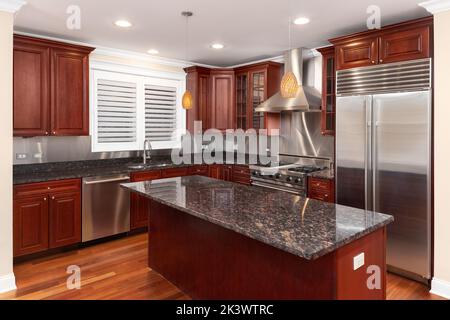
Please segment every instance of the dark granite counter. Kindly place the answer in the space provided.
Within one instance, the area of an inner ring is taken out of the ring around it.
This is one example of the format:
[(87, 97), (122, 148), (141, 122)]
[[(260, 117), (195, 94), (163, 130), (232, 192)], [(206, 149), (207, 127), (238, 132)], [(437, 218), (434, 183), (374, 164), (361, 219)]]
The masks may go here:
[(378, 213), (307, 199), (287, 193), (253, 186), (248, 186), (197, 176), (185, 177), (124, 184), (122, 186), (158, 202), (241, 234), (308, 260), (313, 260), (325, 255), (386, 225), (393, 221), (393, 217)]
[[(44, 182), (56, 180), (71, 179), (105, 175), (123, 174), (161, 169), (166, 169), (178, 167), (194, 166), (194, 159), (191, 161), (193, 164), (184, 164), (178, 165), (173, 163), (170, 156), (158, 156), (149, 160), (145, 168), (131, 169), (130, 165), (142, 164), (142, 158), (126, 158), (82, 161), (64, 162), (40, 164), (16, 165), (13, 168), (13, 184), (16, 185), (31, 183)], [(249, 163), (249, 157), (245, 154), (245, 163)], [(234, 162), (229, 163), (237, 163), (237, 155), (234, 155)], [(226, 159), (223, 159), (226, 164)]]

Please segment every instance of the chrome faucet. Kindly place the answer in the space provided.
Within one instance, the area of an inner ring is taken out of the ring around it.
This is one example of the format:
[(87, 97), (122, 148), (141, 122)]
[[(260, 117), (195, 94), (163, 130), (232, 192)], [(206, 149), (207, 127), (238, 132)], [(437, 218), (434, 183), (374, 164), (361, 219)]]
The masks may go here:
[[(147, 159), (151, 160), (151, 152), (152, 148), (150, 140), (146, 139), (144, 142), (143, 153), (143, 164), (145, 164), (147, 163)], [(147, 150), (149, 153), (148, 157), (147, 155)]]

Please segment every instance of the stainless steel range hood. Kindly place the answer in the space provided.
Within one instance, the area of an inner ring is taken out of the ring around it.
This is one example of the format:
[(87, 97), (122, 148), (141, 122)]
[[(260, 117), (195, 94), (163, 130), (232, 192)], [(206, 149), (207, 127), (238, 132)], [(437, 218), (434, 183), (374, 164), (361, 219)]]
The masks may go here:
[(255, 110), (257, 112), (268, 112), (277, 113), (287, 111), (298, 111), (309, 112), (320, 111), (321, 107), (321, 74), (322, 62), (321, 55), (310, 49), (302, 48), (298, 48), (286, 52), (285, 57), (285, 72), (292, 71), (296, 76), (300, 86), (296, 97), (288, 99), (282, 97), (279, 92), (258, 106)]

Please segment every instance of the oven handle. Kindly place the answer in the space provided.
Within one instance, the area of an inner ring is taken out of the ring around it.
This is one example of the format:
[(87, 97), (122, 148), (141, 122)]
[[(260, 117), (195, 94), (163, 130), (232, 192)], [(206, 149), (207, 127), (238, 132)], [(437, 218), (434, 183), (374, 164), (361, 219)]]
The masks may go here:
[(301, 195), (300, 192), (293, 191), (286, 188), (287, 189), (280, 187), (276, 187), (272, 185), (270, 185), (263, 183), (253, 181), (252, 184), (254, 186), (262, 187), (286, 192), (297, 195)]

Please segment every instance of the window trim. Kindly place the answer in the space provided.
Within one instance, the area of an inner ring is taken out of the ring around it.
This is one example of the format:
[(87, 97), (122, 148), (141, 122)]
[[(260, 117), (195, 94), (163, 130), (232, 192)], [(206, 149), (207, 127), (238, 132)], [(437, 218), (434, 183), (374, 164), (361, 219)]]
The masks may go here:
[[(120, 64), (91, 60), (90, 69), (90, 112), (91, 152), (105, 152), (134, 151), (143, 150), (143, 145), (145, 138), (145, 84), (175, 86), (177, 90), (177, 139), (174, 141), (163, 141), (151, 142), (152, 149), (157, 150), (164, 149), (181, 148), (181, 136), (186, 133), (186, 112), (182, 107), (182, 96), (186, 87), (186, 80), (184, 72), (175, 72), (161, 71), (146, 69)], [(136, 112), (136, 142), (118, 143), (97, 143), (97, 124), (98, 117), (97, 108), (97, 79), (102, 75), (111, 80), (137, 83)]]

